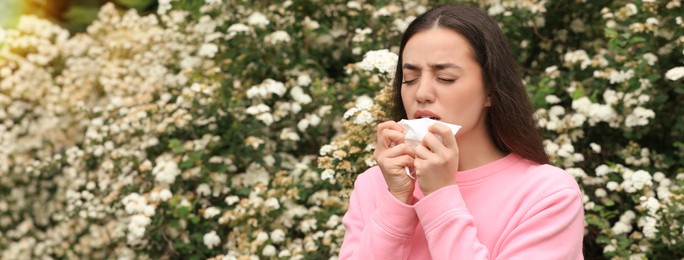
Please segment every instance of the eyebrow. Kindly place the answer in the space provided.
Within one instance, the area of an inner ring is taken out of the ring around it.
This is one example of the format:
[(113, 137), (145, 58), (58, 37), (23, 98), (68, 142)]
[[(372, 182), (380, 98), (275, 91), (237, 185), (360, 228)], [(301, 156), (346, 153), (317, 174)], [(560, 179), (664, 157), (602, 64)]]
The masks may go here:
[[(433, 70), (444, 70), (450, 68), (454, 68), (460, 70), (463, 68), (453, 63), (439, 63), (437, 64), (429, 64), (428, 67), (429, 67)], [(412, 70), (421, 70), (420, 66), (408, 63), (404, 63), (402, 67), (403, 69)]]

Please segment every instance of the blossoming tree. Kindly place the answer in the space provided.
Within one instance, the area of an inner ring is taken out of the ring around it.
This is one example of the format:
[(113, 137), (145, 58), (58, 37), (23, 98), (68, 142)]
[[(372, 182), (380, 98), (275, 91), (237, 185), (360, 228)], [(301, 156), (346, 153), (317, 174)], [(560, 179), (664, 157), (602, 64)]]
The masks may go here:
[[(191, 1), (159, 0), (156, 14), (143, 15), (105, 5), (86, 32), (74, 35), (44, 20), (24, 16), (15, 29), (0, 29), (0, 173), (0, 259), (65, 258), (203, 258), (226, 259), (261, 258), (335, 258), (345, 232), (341, 222), (354, 178), (372, 164), (374, 125), (388, 118), (390, 81), (397, 57), (399, 37), (410, 21), (439, 1), (293, 1)], [(585, 257), (590, 258), (684, 258), (684, 116), (684, 82), (684, 30), (680, 1), (465, 1), (484, 9), (499, 22), (516, 54), (535, 107), (539, 130), (544, 132), (546, 148), (554, 163), (574, 175), (583, 190), (586, 215)]]

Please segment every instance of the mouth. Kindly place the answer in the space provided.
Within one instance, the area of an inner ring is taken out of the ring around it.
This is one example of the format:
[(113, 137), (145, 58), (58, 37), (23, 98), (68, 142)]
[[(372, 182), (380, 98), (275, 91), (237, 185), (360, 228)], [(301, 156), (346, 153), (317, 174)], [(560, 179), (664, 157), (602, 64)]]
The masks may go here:
[(426, 118), (439, 121), (441, 119), (438, 115), (431, 111), (427, 110), (419, 110), (414, 113), (414, 117), (415, 119)]

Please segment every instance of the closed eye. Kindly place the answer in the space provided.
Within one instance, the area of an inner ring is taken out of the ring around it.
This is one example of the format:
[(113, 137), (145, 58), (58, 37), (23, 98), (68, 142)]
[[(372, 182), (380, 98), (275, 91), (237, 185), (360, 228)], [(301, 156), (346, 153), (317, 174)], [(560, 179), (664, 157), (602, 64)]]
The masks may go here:
[(456, 79), (440, 78), (438, 78), (439, 81), (447, 83), (452, 83), (456, 81)]
[(406, 80), (402, 81), (402, 84), (409, 85), (410, 85), (416, 82), (416, 79), (411, 79), (413, 80)]

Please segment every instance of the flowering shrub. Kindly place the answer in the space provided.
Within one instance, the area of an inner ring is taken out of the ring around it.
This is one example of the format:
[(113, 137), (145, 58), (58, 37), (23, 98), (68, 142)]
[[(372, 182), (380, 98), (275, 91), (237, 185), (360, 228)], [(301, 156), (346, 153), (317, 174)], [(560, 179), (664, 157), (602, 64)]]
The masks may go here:
[[(382, 1), (286, 1), (274, 4), (264, 1), (187, 1), (161, 0), (156, 13), (144, 16), (105, 5), (85, 33), (70, 36), (64, 29), (34, 17), (23, 17), (16, 29), (0, 29), (0, 203), (0, 259), (59, 258), (212, 258), (216, 259), (271, 258), (335, 258), (345, 233), (341, 221), (355, 177), (373, 163), (374, 125), (389, 118), (390, 85), (401, 33), (413, 18), (437, 3), (422, 1), (388, 2)], [(586, 2), (505, 1), (473, 1), (500, 22), (520, 63), (537, 112), (538, 125), (544, 132), (547, 150), (555, 163), (574, 175), (583, 189), (586, 213), (585, 253), (587, 257), (626, 258), (684, 258), (684, 144), (680, 139), (684, 131), (683, 107), (677, 105), (684, 97), (684, 28), (679, 1), (612, 1)]]

